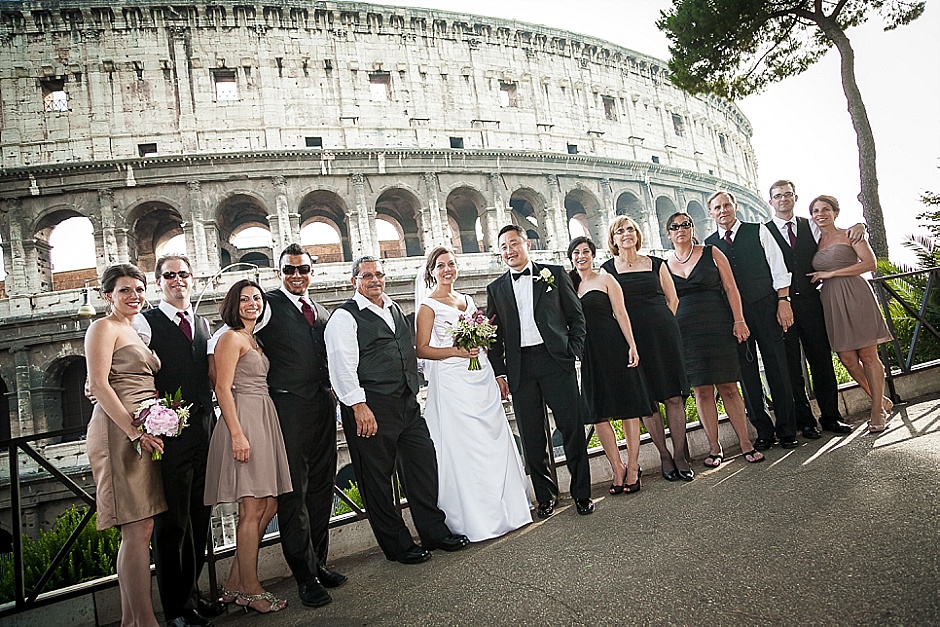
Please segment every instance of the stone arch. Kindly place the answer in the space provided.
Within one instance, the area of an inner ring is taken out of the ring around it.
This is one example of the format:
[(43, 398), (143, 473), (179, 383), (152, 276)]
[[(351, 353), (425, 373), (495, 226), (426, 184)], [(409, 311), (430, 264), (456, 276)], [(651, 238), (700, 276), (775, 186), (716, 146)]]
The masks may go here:
[(317, 243), (305, 244), (312, 257), (316, 257), (319, 263), (352, 261), (352, 252), (349, 240), (349, 229), (346, 204), (338, 194), (330, 190), (324, 189), (317, 189), (306, 194), (301, 201), (299, 207), (301, 230), (308, 226), (319, 223), (327, 224), (335, 230), (339, 238), (339, 242)]
[[(216, 208), (216, 223), (219, 241), (220, 263), (223, 267), (243, 261), (265, 267), (272, 267), (274, 254), (270, 232), (269, 216), (270, 212), (261, 199), (252, 193), (236, 192), (227, 196)], [(237, 246), (234, 242), (238, 235), (249, 229), (258, 228), (268, 232), (268, 242), (247, 246)], [(245, 257), (249, 257), (253, 260), (249, 261)]]
[[(54, 232), (59, 225), (74, 219), (81, 219), (93, 223), (90, 217), (68, 205), (58, 205), (44, 212), (36, 221), (32, 232), (33, 236), (31, 242), (24, 242), (29, 266), (37, 269), (39, 278), (38, 291), (42, 292), (69, 288), (68, 280), (60, 277), (61, 288), (56, 286), (55, 270), (52, 259), (54, 246), (52, 241)], [(93, 235), (90, 241), (84, 242), (90, 249), (92, 260), (95, 257)], [(95, 268), (93, 261), (89, 268)], [(96, 270), (91, 275), (96, 275)]]
[[(51, 429), (84, 426), (88, 424), (92, 411), (92, 405), (85, 396), (84, 389), (87, 376), (86, 362), (82, 355), (69, 355), (53, 361), (45, 372), (44, 378), (45, 388), (52, 397), (46, 406), (53, 408), (52, 415), (46, 414), (47, 423)], [(63, 441), (72, 441), (84, 438), (83, 433), (63, 437)]]
[[(568, 241), (573, 238), (571, 231), (571, 220), (577, 220), (585, 231), (595, 242), (599, 241), (600, 229), (597, 225), (605, 221), (601, 213), (601, 203), (593, 194), (581, 188), (576, 188), (566, 194), (564, 203), (566, 212), (566, 225), (568, 229)], [(559, 242), (559, 246), (567, 246), (567, 242)]]
[(663, 227), (666, 223), (669, 216), (678, 210), (673, 200), (667, 196), (660, 196), (656, 198), (655, 204), (657, 221), (657, 229), (659, 236), (659, 240), (663, 249), (671, 249), (672, 245), (667, 236)]
[(632, 218), (638, 223), (642, 224), (645, 220), (647, 211), (642, 201), (636, 195), (629, 191), (625, 191), (618, 196), (615, 205), (615, 211), (616, 215), (625, 215)]
[[(376, 237), (379, 243), (380, 255), (381, 258), (399, 258), (408, 256), (404, 229), (395, 216), (383, 213), (378, 213), (376, 219)], [(386, 236), (390, 228), (394, 233), (393, 237)], [(387, 225), (389, 228), (382, 228)]]
[(315, 263), (331, 263), (347, 261), (351, 261), (347, 256), (351, 257), (344, 245), (349, 240), (344, 240), (344, 229), (333, 220), (326, 216), (316, 215), (301, 223), (302, 225), (300, 232), (301, 244), (307, 251)]
[(709, 217), (705, 211), (703, 205), (696, 200), (690, 200), (687, 204), (686, 211), (691, 217), (697, 228), (701, 231), (705, 231), (710, 230), (710, 226)]
[[(421, 204), (417, 196), (409, 190), (400, 186), (386, 188), (378, 197), (375, 203), (376, 218), (383, 216), (400, 231), (403, 256), (423, 256), (423, 246), (419, 235), (418, 220), (421, 214)], [(387, 249), (390, 254), (386, 255), (381, 242), (380, 249), (382, 256), (401, 256), (393, 253), (391, 248)]]
[(134, 249), (130, 260), (146, 273), (150, 273), (155, 269), (156, 255), (157, 248), (166, 243), (173, 238), (183, 233), (183, 220), (180, 210), (167, 202), (160, 200), (151, 200), (142, 202), (131, 208), (127, 217), (127, 224), (132, 236), (131, 240)]
[(546, 250), (547, 242), (545, 224), (547, 204), (541, 194), (533, 189), (524, 187), (515, 190), (510, 197), (510, 219), (512, 223), (525, 228), (529, 237), (532, 250)]
[(476, 253), (483, 252), (484, 248), (477, 236), (477, 226), (480, 216), (485, 212), (486, 200), (478, 190), (468, 186), (462, 186), (454, 189), (447, 195), (446, 204), (448, 217), (453, 220), (455, 225), (453, 247), (463, 253)]

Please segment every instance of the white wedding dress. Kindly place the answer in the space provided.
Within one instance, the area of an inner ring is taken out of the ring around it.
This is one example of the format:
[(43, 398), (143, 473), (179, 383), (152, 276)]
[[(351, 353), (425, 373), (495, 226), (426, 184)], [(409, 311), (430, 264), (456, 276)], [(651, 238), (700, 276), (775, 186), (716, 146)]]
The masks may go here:
[[(499, 389), (485, 353), (480, 351), (481, 371), (468, 371), (469, 359), (456, 357), (425, 361), (425, 375), (429, 381), (425, 417), (436, 450), (439, 472), (439, 507), (446, 513), (446, 523), (453, 533), (466, 535), (474, 542), (497, 537), (531, 522), (528, 481), (501, 403)], [(472, 314), (476, 309), (471, 298), (466, 295), (467, 309), (464, 313), (429, 297), (423, 301), (435, 314), (429, 346), (437, 348), (454, 346), (449, 329), (462, 313)]]

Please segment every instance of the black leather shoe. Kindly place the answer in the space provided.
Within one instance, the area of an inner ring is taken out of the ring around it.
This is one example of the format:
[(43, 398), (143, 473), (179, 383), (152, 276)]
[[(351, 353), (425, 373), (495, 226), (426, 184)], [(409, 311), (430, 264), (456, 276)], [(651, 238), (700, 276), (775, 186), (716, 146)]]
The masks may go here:
[(668, 481), (672, 482), (676, 481), (680, 479), (680, 475), (678, 470), (675, 469), (671, 471), (662, 471), (661, 473), (664, 479)]
[(200, 597), (196, 602), (196, 611), (200, 616), (210, 619), (215, 618), (226, 612), (226, 604), (218, 600), (214, 601), (209, 601)]
[(422, 563), (431, 559), (431, 553), (428, 551), (416, 545), (414, 545), (394, 559), (400, 563), (408, 565)]
[(593, 502), (589, 497), (584, 499), (575, 499), (575, 502), (578, 514), (583, 515), (587, 515), (592, 514), (595, 510), (595, 506)]
[(431, 550), (441, 549), (450, 552), (459, 550), (469, 545), (470, 541), (467, 536), (459, 534), (451, 534), (431, 544), (425, 544), (425, 549)]
[(848, 434), (852, 432), (852, 426), (840, 421), (830, 422), (821, 422), (820, 423), (822, 430), (838, 434)]
[(539, 518), (545, 519), (553, 515), (557, 501), (553, 498), (545, 502), (539, 502), (537, 510), (537, 514)]
[(186, 610), (183, 614), (167, 622), (167, 627), (211, 627), (212, 625), (211, 621), (201, 616), (194, 610)]
[(822, 438), (820, 432), (813, 426), (802, 427), (800, 431), (803, 438), (814, 440)]
[(347, 577), (339, 572), (333, 571), (321, 566), (317, 571), (317, 577), (321, 584), (326, 588), (338, 588), (348, 581)]
[(313, 579), (299, 586), (299, 597), (303, 605), (310, 607), (320, 607), (328, 604), (333, 600), (329, 594), (319, 581)]
[(781, 438), (781, 447), (785, 449), (792, 449), (796, 448), (800, 445), (795, 437), (790, 437), (786, 438)]
[(683, 481), (690, 482), (694, 480), (694, 473), (691, 469), (687, 471), (677, 470), (678, 475)]
[(755, 449), (760, 451), (764, 451), (769, 449), (773, 447), (776, 442), (776, 438), (758, 438), (754, 443)]

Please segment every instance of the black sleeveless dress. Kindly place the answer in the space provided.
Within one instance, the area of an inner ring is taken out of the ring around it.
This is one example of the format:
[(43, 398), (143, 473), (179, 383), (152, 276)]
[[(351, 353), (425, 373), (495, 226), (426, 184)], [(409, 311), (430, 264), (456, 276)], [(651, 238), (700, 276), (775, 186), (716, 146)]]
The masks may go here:
[(587, 331), (581, 365), (583, 395), (588, 412), (584, 419), (585, 424), (604, 422), (608, 420), (646, 416), (655, 412), (653, 400), (647, 386), (641, 363), (638, 367), (628, 368), (629, 347), (615, 318), (608, 294), (599, 290), (590, 290), (580, 297)]
[(601, 268), (616, 278), (624, 293), (625, 306), (630, 317), (639, 354), (649, 390), (654, 400), (661, 401), (674, 397), (689, 395), (689, 385), (686, 374), (679, 328), (674, 315), (667, 305), (659, 277), (660, 268), (664, 261), (651, 255), (652, 271), (617, 273), (614, 259), (608, 259)]
[(692, 386), (700, 386), (741, 381), (736, 339), (733, 334), (733, 316), (722, 286), (720, 274), (712, 256), (712, 246), (705, 246), (702, 254), (687, 279), (673, 274), (673, 278), (679, 298), (679, 304), (676, 316), (681, 332), (687, 375)]

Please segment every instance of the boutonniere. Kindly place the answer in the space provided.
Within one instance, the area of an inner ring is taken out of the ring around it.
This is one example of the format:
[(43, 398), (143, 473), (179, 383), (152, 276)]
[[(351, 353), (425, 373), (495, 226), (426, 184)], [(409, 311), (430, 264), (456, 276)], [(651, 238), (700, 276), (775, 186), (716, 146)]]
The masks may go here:
[(548, 268), (543, 268), (535, 278), (535, 282), (543, 282), (547, 285), (546, 293), (551, 291), (555, 283), (555, 277)]

